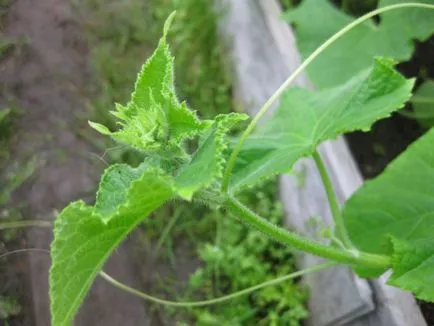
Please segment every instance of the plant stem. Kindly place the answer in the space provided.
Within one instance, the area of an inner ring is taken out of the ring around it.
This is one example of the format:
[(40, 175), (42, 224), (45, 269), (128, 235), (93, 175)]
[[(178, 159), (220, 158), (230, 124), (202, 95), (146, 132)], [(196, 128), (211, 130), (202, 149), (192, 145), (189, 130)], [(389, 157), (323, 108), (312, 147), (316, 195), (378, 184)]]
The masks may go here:
[(8, 256), (17, 254), (27, 252), (40, 252), (49, 254), (50, 253), (49, 251), (45, 249), (35, 248), (26, 248), (22, 249), (19, 249), (8, 252), (5, 253), (0, 255), (0, 258), (4, 258)]
[(339, 249), (317, 243), (297, 234), (287, 230), (269, 222), (252, 211), (234, 198), (229, 196), (226, 203), (227, 208), (242, 221), (252, 226), (276, 240), (292, 247), (315, 255), (342, 263), (373, 268), (389, 268), (391, 265), (390, 257), (382, 255), (370, 254), (362, 252), (357, 252)]
[(313, 52), (288, 78), (265, 103), (254, 117), (243, 133), (231, 154), (223, 176), (222, 187), (222, 192), (227, 192), (229, 187), (230, 177), (238, 155), (242, 146), (257, 124), (263, 115), (269, 110), (272, 105), (303, 70), (320, 54), (332, 44), (341, 37), (353, 28), (374, 16), (390, 10), (409, 7), (430, 9), (434, 9), (434, 5), (418, 3), (403, 3), (401, 4), (396, 4), (379, 8), (364, 15), (355, 20), (343, 28), (333, 35)]
[(8, 222), (0, 223), (0, 230), (2, 230), (14, 228), (29, 227), (44, 227), (51, 228), (52, 226), (52, 222), (50, 221), (36, 220), (24, 220), (22, 221)]
[[(219, 248), (221, 247), (221, 243), (222, 223), (222, 217), (219, 210), (215, 216), (216, 220), (216, 228), (215, 241), (215, 245), (218, 249)], [(214, 264), (214, 281), (215, 279), (214, 286), (214, 292), (215, 294), (219, 294), (220, 284), (220, 261), (216, 260)]]
[[(339, 263), (333, 262), (328, 262), (316, 265), (312, 267), (292, 273), (286, 275), (245, 289), (231, 294), (208, 300), (189, 302), (179, 302), (166, 300), (154, 297), (126, 285), (118, 281), (101, 270), (98, 274), (112, 285), (126, 292), (152, 302), (168, 306), (185, 307), (185, 308), (203, 306), (221, 303), (269, 286), (273, 286), (288, 280), (337, 265)], [(0, 230), (13, 228), (30, 227), (36, 226), (41, 227), (52, 227), (52, 223), (48, 221), (28, 220), (0, 224)], [(50, 253), (47, 249), (32, 248), (27, 249), (19, 249), (0, 255), (0, 258), (15, 254), (26, 252), (41, 252), (49, 254)]]
[(170, 233), (173, 227), (181, 215), (181, 211), (180, 209), (176, 209), (174, 213), (166, 227), (163, 230), (158, 240), (156, 245), (155, 252), (156, 253), (158, 254), (160, 250)]
[(203, 306), (221, 303), (266, 287), (275, 285), (285, 281), (323, 269), (338, 265), (334, 262), (328, 262), (323, 264), (319, 264), (310, 268), (302, 270), (277, 278), (251, 287), (231, 294), (209, 300), (188, 302), (183, 302), (171, 301), (158, 298), (152, 296), (137, 290), (122, 283), (116, 280), (102, 271), (98, 274), (108, 282), (114, 286), (124, 291), (139, 297), (143, 299), (151, 301), (158, 304), (169, 306), (182, 307), (186, 308)]
[(339, 205), (334, 191), (333, 186), (325, 165), (320, 155), (317, 150), (313, 154), (313, 158), (318, 169), (322, 180), (327, 197), (330, 207), (330, 208), (334, 221), (338, 239), (340, 239), (343, 243), (347, 249), (354, 249), (346, 229)]

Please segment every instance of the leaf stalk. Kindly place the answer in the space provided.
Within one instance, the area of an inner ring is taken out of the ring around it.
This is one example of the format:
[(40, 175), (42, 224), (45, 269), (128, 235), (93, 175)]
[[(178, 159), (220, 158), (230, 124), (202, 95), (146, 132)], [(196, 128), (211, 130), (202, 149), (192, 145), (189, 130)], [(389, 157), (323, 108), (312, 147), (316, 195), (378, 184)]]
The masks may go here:
[(344, 223), (344, 222), (334, 189), (326, 167), (318, 151), (316, 150), (313, 155), (313, 158), (320, 174), (327, 197), (332, 215), (334, 220), (335, 228), (337, 236), (342, 242), (347, 249), (355, 249), (350, 239)]
[(295, 248), (324, 258), (351, 265), (360, 266), (371, 268), (388, 269), (391, 265), (391, 259), (387, 256), (372, 254), (350, 250), (343, 250), (318, 243), (311, 240), (305, 237), (289, 231), (269, 222), (255, 213), (245, 206), (234, 197), (228, 196), (226, 207), (236, 216), (242, 221), (253, 227), (276, 240), (282, 243)]

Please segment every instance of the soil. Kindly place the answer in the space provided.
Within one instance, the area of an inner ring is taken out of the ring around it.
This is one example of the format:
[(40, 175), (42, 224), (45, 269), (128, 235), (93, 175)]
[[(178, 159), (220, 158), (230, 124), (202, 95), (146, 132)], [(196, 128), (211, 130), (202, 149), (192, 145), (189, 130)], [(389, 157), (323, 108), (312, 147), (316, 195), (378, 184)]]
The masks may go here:
[[(14, 132), (10, 141), (12, 155), (8, 166), (35, 156), (37, 167), (31, 179), (14, 194), (12, 204), (23, 207), (22, 212), (24, 219), (54, 219), (54, 212), (61, 210), (68, 202), (81, 198), (92, 201), (94, 190), (105, 163), (97, 158), (101, 153), (79, 136), (81, 130), (87, 127), (85, 107), (85, 100), (80, 96), (88, 81), (92, 80), (88, 62), (88, 48), (70, 0), (14, 0), (5, 18), (6, 36), (24, 41), (0, 61), (0, 107), (14, 106), (23, 113), (14, 126)], [(22, 311), (17, 317), (8, 320), (9, 326), (50, 326), (48, 291), (48, 271), (50, 264), (49, 256), (43, 253), (29, 253), (0, 260), (0, 294), (5, 293), (19, 298)], [(115, 326), (158, 325), (149, 318), (148, 309), (142, 301), (113, 287), (101, 280), (97, 280), (79, 313), (75, 325), (94, 325)], [(104, 269), (114, 277), (130, 285), (140, 288), (145, 268), (152, 269), (152, 261), (146, 266), (136, 264), (134, 256), (127, 254), (136, 247), (130, 240), (113, 254)], [(24, 230), (14, 242), (6, 244), (8, 251), (18, 248), (48, 248), (52, 238), (51, 230), (43, 229)]]

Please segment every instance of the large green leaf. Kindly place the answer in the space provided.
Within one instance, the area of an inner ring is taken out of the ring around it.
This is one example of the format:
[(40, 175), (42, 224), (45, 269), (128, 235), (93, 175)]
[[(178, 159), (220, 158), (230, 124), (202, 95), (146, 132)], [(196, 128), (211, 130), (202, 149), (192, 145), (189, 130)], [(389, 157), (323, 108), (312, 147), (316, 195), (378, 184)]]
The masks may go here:
[[(367, 68), (375, 56), (388, 56), (399, 62), (409, 60), (414, 50), (414, 40), (426, 40), (434, 31), (434, 10), (415, 8), (403, 8), (380, 14), (380, 21), (378, 25), (372, 21), (368, 21), (354, 28), (326, 50), (317, 58), (311, 64), (307, 69), (310, 80), (320, 89), (339, 85), (355, 74)], [(303, 58), (308, 56), (327, 39), (355, 19), (332, 5), (329, 0), (303, 0), (298, 7), (285, 13), (284, 18), (295, 25), (295, 30), (297, 38), (297, 44)], [(408, 2), (404, 0), (380, 0), (379, 7), (399, 3)], [(420, 2), (434, 4), (434, 0), (425, 0)]]
[(393, 65), (388, 59), (378, 59), (372, 68), (361, 73), (343, 85), (332, 89), (316, 93), (305, 89), (290, 89), (284, 96), (279, 107), (272, 117), (263, 127), (258, 129), (246, 142), (241, 151), (235, 166), (231, 182), (232, 189), (255, 184), (259, 180), (280, 173), (288, 172), (299, 158), (311, 155), (319, 143), (346, 132), (357, 130), (368, 130), (375, 121), (386, 117), (399, 108), (410, 98), (413, 81), (407, 80), (393, 69)]
[(114, 165), (106, 171), (101, 183), (98, 195), (98, 200), (96, 206), (89, 206), (82, 202), (74, 202), (64, 209), (56, 219), (54, 231), (54, 240), (51, 248), (52, 266), (50, 272), (50, 290), (52, 325), (59, 326), (66, 326), (70, 325), (80, 305), (83, 301), (94, 279), (111, 253), (135, 226), (154, 210), (160, 206), (174, 195), (174, 187), (172, 178), (166, 176), (158, 169), (141, 167), (133, 169), (125, 165)]
[(181, 169), (176, 179), (177, 186), (182, 190), (179, 194), (186, 199), (190, 200), (192, 196), (199, 188), (208, 187), (213, 181), (217, 181), (222, 175), (223, 169), (226, 162), (224, 152), (227, 147), (227, 135), (229, 131), (241, 121), (245, 120), (249, 117), (245, 114), (235, 113), (223, 114), (216, 117), (213, 127), (205, 138), (189, 163)]
[(389, 279), (388, 284), (398, 287), (404, 290), (413, 292), (419, 299), (434, 302), (434, 239), (410, 241), (405, 241), (398, 239), (393, 239), (394, 254), (393, 255), (393, 273)]
[(195, 112), (191, 111), (185, 103), (179, 103), (174, 90), (173, 61), (166, 38), (173, 15), (167, 19), (164, 29), (164, 34), (152, 56), (146, 61), (138, 75), (131, 101), (125, 106), (117, 104), (116, 111), (110, 112), (119, 119), (120, 130), (110, 131), (106, 126), (90, 121), (91, 126), (102, 134), (109, 135), (116, 140), (146, 152), (156, 153), (165, 156), (178, 152), (182, 154), (182, 141), (202, 133), (210, 126), (212, 122), (199, 120)]
[[(372, 253), (394, 256), (393, 263), (393, 285), (406, 284), (407, 289), (411, 288), (411, 283), (424, 280), (420, 276), (424, 270), (434, 272), (434, 265), (427, 264), (434, 257), (434, 246), (432, 246), (434, 239), (434, 189), (432, 180), (434, 179), (434, 129), (431, 130), (414, 143), (410, 147), (388, 166), (380, 176), (373, 180), (366, 182), (364, 186), (355, 193), (346, 204), (343, 211), (345, 221), (351, 240), (360, 250)], [(428, 290), (420, 285), (414, 285), (412, 290), (422, 295), (424, 299), (434, 300), (434, 293), (432, 288)], [(371, 276), (378, 275), (384, 271), (372, 271)], [(425, 284), (426, 288), (433, 284)], [(392, 237), (394, 246), (390, 243)]]

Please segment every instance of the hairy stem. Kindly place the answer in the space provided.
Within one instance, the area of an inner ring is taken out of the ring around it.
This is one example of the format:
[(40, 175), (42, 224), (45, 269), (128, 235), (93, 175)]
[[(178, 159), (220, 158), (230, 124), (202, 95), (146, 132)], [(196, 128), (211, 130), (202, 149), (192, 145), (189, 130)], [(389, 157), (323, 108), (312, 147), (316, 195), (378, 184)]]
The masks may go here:
[(314, 151), (313, 158), (319, 171), (331, 210), (335, 225), (337, 236), (343, 243), (347, 249), (353, 249), (354, 247), (351, 241), (347, 232), (338, 202), (334, 191), (333, 186), (325, 165), (318, 151)]
[(373, 268), (389, 268), (391, 265), (391, 259), (387, 256), (344, 250), (324, 245), (317, 243), (297, 234), (287, 230), (269, 222), (252, 211), (241, 203), (236, 199), (232, 197), (228, 197), (226, 207), (242, 221), (252, 226), (276, 240), (282, 243), (300, 250), (325, 258), (342, 263)]
[(114, 286), (124, 291), (149, 301), (159, 304), (170, 306), (181, 307), (186, 308), (203, 306), (221, 303), (250, 293), (257, 290), (270, 286), (276, 285), (285, 281), (323, 269), (338, 265), (334, 262), (329, 262), (317, 265), (307, 269), (302, 270), (268, 281), (245, 289), (231, 294), (208, 300), (201, 301), (185, 302), (170, 301), (168, 300), (157, 298), (137, 290), (122, 283), (116, 280), (102, 271), (100, 272), (100, 276)]
[(239, 153), (243, 144), (254, 129), (261, 118), (270, 108), (275, 101), (280, 97), (285, 90), (306, 67), (320, 54), (337, 40), (353, 28), (374, 16), (390, 10), (409, 7), (429, 9), (434, 9), (434, 5), (418, 3), (403, 3), (383, 7), (363, 15), (346, 26), (333, 35), (313, 52), (288, 78), (265, 103), (257, 113), (243, 133), (231, 154), (223, 176), (222, 188), (223, 192), (227, 192), (229, 187), (230, 177)]

